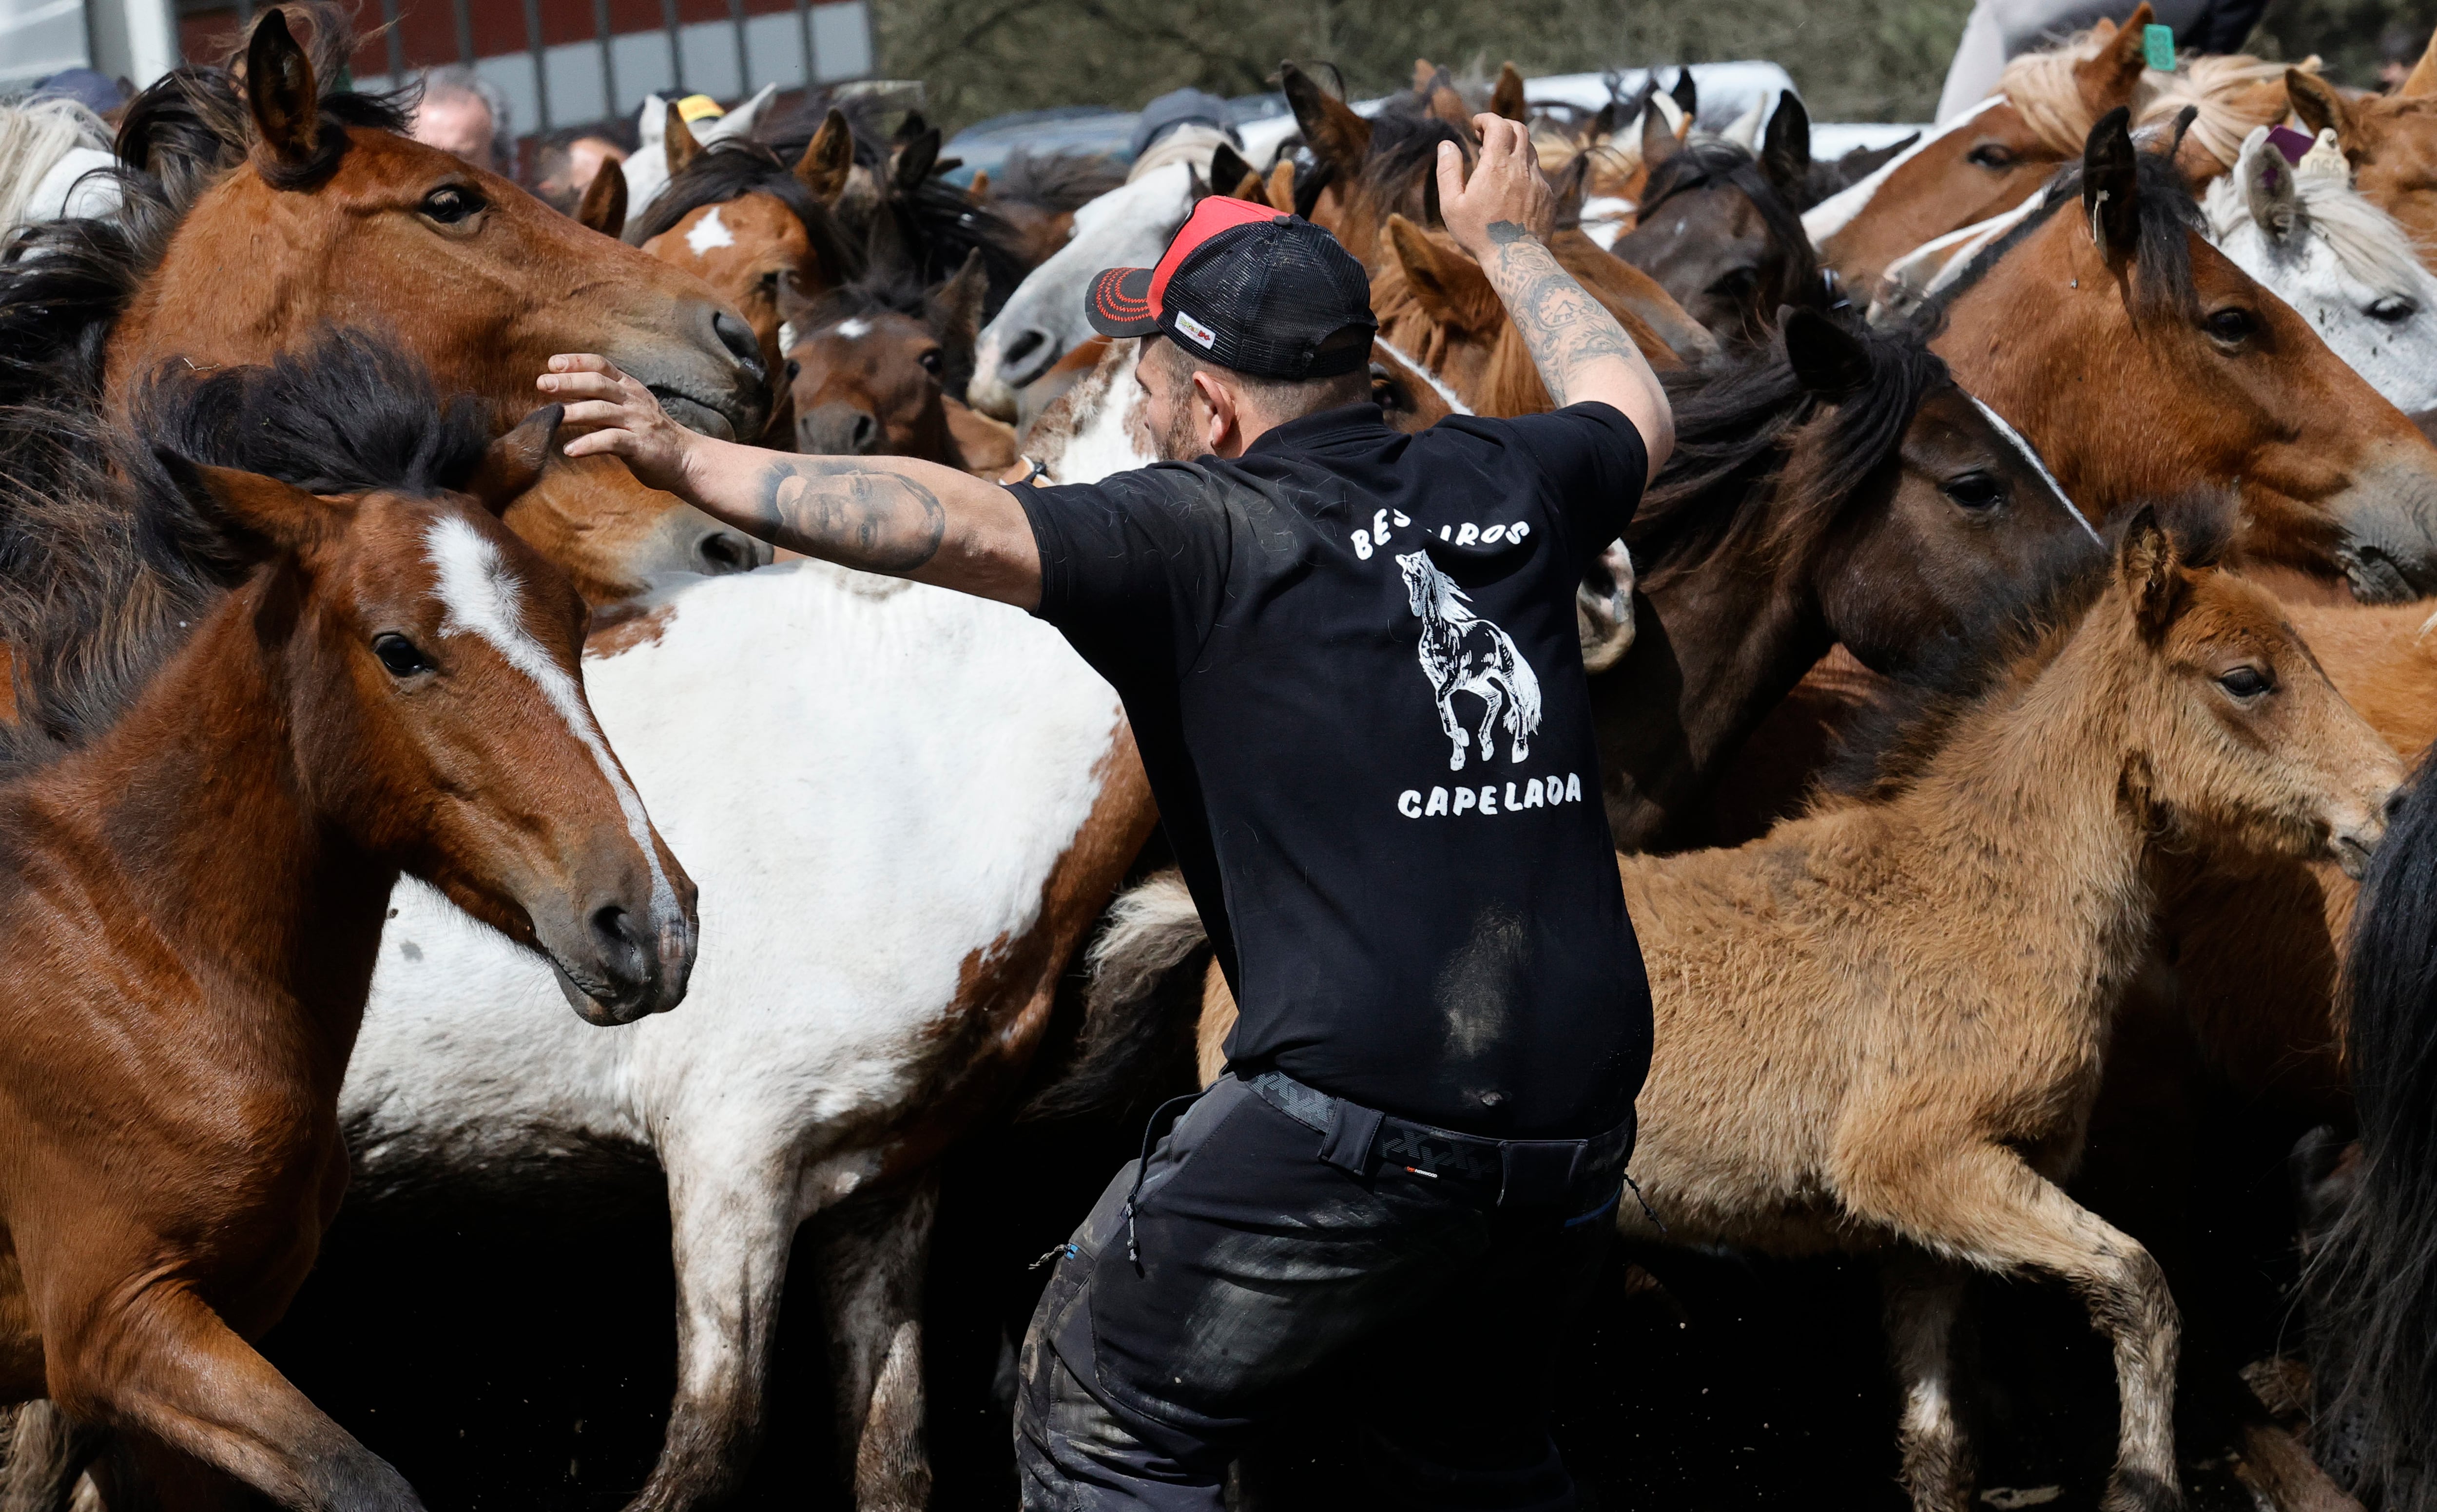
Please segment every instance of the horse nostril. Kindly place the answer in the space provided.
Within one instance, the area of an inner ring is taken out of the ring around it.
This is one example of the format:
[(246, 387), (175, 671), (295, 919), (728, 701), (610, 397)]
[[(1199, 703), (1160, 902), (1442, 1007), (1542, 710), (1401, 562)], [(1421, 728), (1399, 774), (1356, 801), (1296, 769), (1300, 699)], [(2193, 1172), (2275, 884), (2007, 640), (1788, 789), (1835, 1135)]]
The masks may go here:
[(594, 911), (588, 920), (596, 944), (602, 949), (605, 961), (620, 965), (625, 964), (624, 958), (639, 952), (641, 941), (627, 912), (618, 904), (606, 904)]
[(725, 531), (709, 534), (698, 543), (697, 551), (708, 572), (715, 575), (745, 571), (751, 565), (749, 551), (737, 537)]
[(713, 314), (712, 324), (714, 335), (728, 353), (741, 362), (749, 365), (758, 373), (761, 367), (759, 344), (750, 327), (738, 318), (725, 311), (718, 311)]
[(1007, 348), (1005, 354), (1006, 360), (1011, 362), (1020, 361), (1040, 346), (1046, 339), (1045, 333), (1037, 329), (1028, 329), (1018, 336)]
[(2408, 795), (2407, 790), (2399, 788), (2391, 793), (2383, 806), (2383, 814), (2388, 826), (2399, 825), (2404, 817)]
[(876, 444), (878, 426), (875, 418), (868, 414), (858, 414), (852, 424), (850, 438), (851, 449), (857, 454), (868, 454)]

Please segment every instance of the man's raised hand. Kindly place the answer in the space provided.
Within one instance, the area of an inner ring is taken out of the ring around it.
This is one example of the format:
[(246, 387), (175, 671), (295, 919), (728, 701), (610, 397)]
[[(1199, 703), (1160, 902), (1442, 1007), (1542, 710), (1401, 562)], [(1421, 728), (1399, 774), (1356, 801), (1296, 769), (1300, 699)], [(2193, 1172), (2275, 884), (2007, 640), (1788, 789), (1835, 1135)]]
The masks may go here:
[(565, 424), (583, 430), (562, 448), (570, 458), (598, 453), (621, 456), (641, 482), (699, 503), (687, 463), (700, 437), (671, 421), (649, 390), (596, 354), (563, 354), (551, 357), (549, 371), (536, 379), (537, 389), (565, 405)]
[(1460, 151), (1452, 142), (1440, 144), (1436, 167), (1442, 218), (1461, 247), (1486, 265), (1495, 247), (1524, 236), (1545, 240), (1554, 225), (1554, 195), (1540, 169), (1526, 126), (1493, 114), (1481, 114), (1473, 120), (1482, 147), (1468, 181), (1464, 178)]

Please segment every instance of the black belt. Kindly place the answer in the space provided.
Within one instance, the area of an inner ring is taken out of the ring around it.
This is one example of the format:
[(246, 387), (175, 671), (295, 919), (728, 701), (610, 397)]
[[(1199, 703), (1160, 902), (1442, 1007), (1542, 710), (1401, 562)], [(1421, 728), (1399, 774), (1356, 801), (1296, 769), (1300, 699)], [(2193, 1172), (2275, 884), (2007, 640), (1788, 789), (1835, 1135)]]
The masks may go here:
[(1502, 1140), (1467, 1135), (1396, 1117), (1324, 1093), (1275, 1069), (1251, 1076), (1249, 1086), (1275, 1109), (1323, 1136), (1321, 1159), (1366, 1177), (1379, 1164), (1395, 1165), (1431, 1177), (1453, 1177), (1495, 1190), (1498, 1207), (1559, 1205), (1595, 1185), (1604, 1189), (1621, 1182), (1635, 1140), (1636, 1121), (1631, 1116), (1614, 1129), (1589, 1138), (1568, 1140)]

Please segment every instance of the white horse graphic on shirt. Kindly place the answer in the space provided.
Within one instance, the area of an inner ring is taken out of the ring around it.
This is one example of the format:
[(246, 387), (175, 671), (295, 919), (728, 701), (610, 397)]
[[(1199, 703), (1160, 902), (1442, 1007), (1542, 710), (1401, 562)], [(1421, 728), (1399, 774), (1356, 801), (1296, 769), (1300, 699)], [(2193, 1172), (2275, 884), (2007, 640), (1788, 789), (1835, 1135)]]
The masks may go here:
[(1481, 759), (1491, 759), (1495, 747), (1494, 731), (1502, 712), (1514, 763), (1523, 761), (1542, 719), (1541, 692), (1534, 673), (1506, 632), (1470, 608), (1468, 597), (1421, 551), (1394, 558), (1404, 576), (1412, 613), (1423, 621), (1418, 649), (1420, 666), (1433, 687), (1442, 724), (1452, 744), (1450, 770), (1463, 770), (1471, 735), (1456, 715), (1453, 697), (1460, 692), (1473, 693), (1484, 705), (1478, 728)]

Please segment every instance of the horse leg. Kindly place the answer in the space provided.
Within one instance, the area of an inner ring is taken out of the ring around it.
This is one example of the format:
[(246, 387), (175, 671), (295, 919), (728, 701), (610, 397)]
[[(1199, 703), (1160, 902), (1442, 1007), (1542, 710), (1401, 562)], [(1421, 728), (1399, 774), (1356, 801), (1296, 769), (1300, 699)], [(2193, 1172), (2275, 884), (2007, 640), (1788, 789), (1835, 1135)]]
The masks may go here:
[(1457, 718), (1453, 706), (1453, 691), (1448, 689), (1438, 696), (1438, 708), (1443, 729), (1451, 742), (1452, 750), (1450, 771), (1461, 771), (1464, 766), (1470, 735)]
[(677, 1297), (677, 1384), (660, 1454), (649, 1478), (625, 1512), (675, 1512), (717, 1501), (736, 1488), (760, 1441), (771, 1350), (795, 1232), (800, 1220), (793, 1168), (740, 1160), (741, 1141), (725, 1150), (695, 1153), (665, 1148)]
[(113, 1309), (88, 1304), (73, 1325), (48, 1329), (50, 1396), (70, 1416), (130, 1431), (152, 1447), (173, 1451), (299, 1512), (421, 1512), (421, 1503), (404, 1478), (320, 1411), (189, 1289), (174, 1283), (150, 1286)]
[(1504, 701), (1496, 684), (1484, 680), (1476, 688), (1483, 705), (1480, 733), (1480, 753), (1484, 765), (1492, 760), (1496, 750), (1495, 732), (1498, 718)]
[(1887, 1256), (1881, 1272), (1885, 1331), (1902, 1401), (1900, 1423), (1901, 1476), (1915, 1507), (1927, 1512), (1964, 1512), (1972, 1506), (1974, 1465), (1959, 1408), (1955, 1342), (1966, 1294), (1966, 1272), (1907, 1247)]
[(36, 1399), (0, 1413), (0, 1444), (7, 1451), (0, 1458), (0, 1512), (68, 1512), (80, 1476), (110, 1442), (108, 1429), (75, 1421), (47, 1400)]
[(2157, 1262), (2138, 1242), (2083, 1208), (2008, 1149), (1976, 1144), (1955, 1150), (1950, 1131), (1907, 1139), (1880, 1125), (1853, 1155), (1850, 1170), (1839, 1174), (1840, 1194), (1858, 1216), (1885, 1223), (1916, 1244), (1999, 1273), (2031, 1269), (2061, 1277), (2088, 1308), (2095, 1328), (2111, 1339), (2119, 1392), (2119, 1451), (2101, 1505), (2104, 1512), (2159, 1512), (2183, 1505), (2173, 1447), (2172, 1405), (2179, 1339), (2177, 1310)]
[(938, 1173), (927, 1170), (906, 1184), (832, 1209), (815, 1220), (815, 1235), (826, 1305), (840, 1450), (850, 1470), (857, 1512), (920, 1512), (928, 1503), (932, 1478), (925, 1447), (920, 1321), (921, 1292), (938, 1196)]

